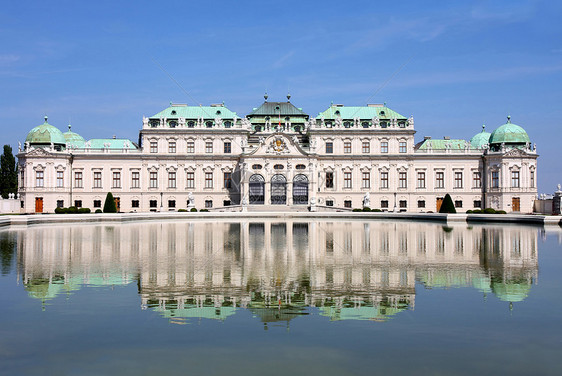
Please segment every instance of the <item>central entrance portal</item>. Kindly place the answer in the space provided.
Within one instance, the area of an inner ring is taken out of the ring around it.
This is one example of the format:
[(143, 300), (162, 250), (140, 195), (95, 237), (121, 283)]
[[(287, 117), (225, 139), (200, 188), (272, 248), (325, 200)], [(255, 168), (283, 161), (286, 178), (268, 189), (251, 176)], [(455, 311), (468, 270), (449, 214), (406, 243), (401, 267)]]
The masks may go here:
[(249, 177), (249, 204), (264, 204), (265, 194), (265, 180), (262, 175), (256, 174)]
[(299, 174), (294, 177), (293, 182), (293, 204), (308, 204), (308, 179), (304, 174)]
[(282, 205), (286, 204), (286, 188), (287, 182), (286, 177), (280, 174), (275, 174), (271, 179), (271, 204), (278, 205)]

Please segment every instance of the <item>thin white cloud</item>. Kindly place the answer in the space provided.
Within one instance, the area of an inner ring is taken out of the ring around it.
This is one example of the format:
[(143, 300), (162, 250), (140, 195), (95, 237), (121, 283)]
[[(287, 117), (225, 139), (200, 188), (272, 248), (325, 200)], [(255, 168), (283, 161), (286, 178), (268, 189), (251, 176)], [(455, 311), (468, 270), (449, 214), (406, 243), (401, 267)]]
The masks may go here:
[(293, 50), (291, 51), (290, 51), (278, 59), (273, 63), (272, 68), (275, 69), (281, 68), (287, 65), (291, 58), (295, 53), (295, 51)]
[(3, 54), (1, 55), (0, 56), (0, 65), (7, 65), (11, 64), (20, 60), (20, 56), (19, 55), (9, 54)]

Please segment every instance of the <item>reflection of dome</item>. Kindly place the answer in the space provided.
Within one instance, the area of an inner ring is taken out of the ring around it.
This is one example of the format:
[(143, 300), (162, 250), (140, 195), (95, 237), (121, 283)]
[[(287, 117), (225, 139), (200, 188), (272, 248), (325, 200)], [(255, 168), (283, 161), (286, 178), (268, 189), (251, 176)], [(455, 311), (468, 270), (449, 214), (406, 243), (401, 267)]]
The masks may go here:
[(479, 277), (474, 277), (472, 281), (473, 287), (480, 291), (484, 293), (488, 293), (492, 292), (491, 287), (490, 289), (491, 282), (489, 277), (487, 276), (477, 276)]
[(86, 141), (83, 137), (76, 133), (71, 131), (71, 125), (68, 126), (69, 130), (63, 134), (67, 144), (74, 144), (72, 145), (82, 144)]
[(525, 282), (521, 283), (497, 282), (492, 282), (492, 291), (500, 300), (508, 302), (519, 302), (524, 300), (528, 295), (531, 288), (530, 284)]
[(47, 118), (45, 115), (45, 122), (42, 124), (32, 129), (28, 134), (26, 138), (26, 142), (33, 146), (48, 146), (51, 144), (63, 146), (66, 144), (66, 140), (63, 134), (60, 130), (53, 126), (47, 123)]
[(509, 115), (507, 123), (501, 126), (494, 131), (490, 136), (489, 141), (490, 145), (499, 144), (512, 145), (523, 145), (527, 143), (530, 143), (530, 139), (526, 131), (521, 127), (517, 125), (511, 123), (510, 117)]
[(482, 126), (482, 131), (471, 138), (470, 142), (472, 147), (474, 148), (481, 149), (484, 145), (488, 144), (491, 135), (490, 133), (485, 131), (485, 125)]

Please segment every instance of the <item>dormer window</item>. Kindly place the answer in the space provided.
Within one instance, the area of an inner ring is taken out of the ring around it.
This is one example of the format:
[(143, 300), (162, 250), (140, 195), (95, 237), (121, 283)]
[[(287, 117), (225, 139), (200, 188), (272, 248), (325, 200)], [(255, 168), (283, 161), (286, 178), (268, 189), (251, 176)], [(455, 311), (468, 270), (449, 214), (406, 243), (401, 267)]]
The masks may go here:
[(299, 126), (295, 126), (294, 129), (296, 132), (300, 132), (301, 131), (301, 127)]
[(154, 128), (158, 126), (159, 125), (159, 121), (158, 120), (154, 120), (150, 122), (150, 127)]
[(327, 128), (331, 128), (332, 127), (332, 123), (330, 122), (326, 122), (325, 124)]
[(176, 115), (176, 111), (174, 110), (172, 110), (171, 113), (171, 115)]
[(177, 123), (178, 125), (177, 121), (170, 121), (169, 124), (170, 128), (174, 128), (177, 127)]
[(213, 126), (213, 122), (211, 121), (207, 121), (205, 124), (207, 128), (212, 128)]
[(370, 123), (366, 121), (362, 122), (362, 127), (364, 128), (368, 128), (370, 125)]
[(385, 116), (385, 111), (380, 111), (380, 115), (383, 116)]
[(221, 113), (220, 109), (219, 111), (218, 109), (216, 112), (216, 115), (220, 115)]
[(400, 122), (398, 123), (399, 127), (400, 128), (404, 128), (406, 127), (406, 123), (404, 122)]
[(290, 117), (285, 117), (285, 121), (289, 121), (290, 119)]
[(224, 127), (226, 128), (230, 128), (232, 126), (232, 122), (230, 121), (225, 121), (224, 123)]
[(388, 125), (387, 122), (381, 122), (380, 124), (381, 128), (387, 128)]
[(343, 123), (344, 128), (350, 128), (351, 126), (351, 122), (347, 121)]
[(195, 126), (195, 122), (193, 121), (188, 121), (187, 125), (189, 129), (190, 128), (194, 128)]
[(338, 110), (336, 110), (335, 113), (336, 115), (340, 115), (340, 111)]

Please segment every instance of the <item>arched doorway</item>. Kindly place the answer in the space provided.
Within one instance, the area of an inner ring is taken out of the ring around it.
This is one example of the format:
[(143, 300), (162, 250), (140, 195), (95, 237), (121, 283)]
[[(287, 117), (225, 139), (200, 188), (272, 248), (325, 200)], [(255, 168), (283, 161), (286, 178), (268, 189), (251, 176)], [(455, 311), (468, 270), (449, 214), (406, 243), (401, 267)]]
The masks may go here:
[(308, 178), (304, 174), (299, 174), (294, 177), (293, 182), (293, 204), (308, 204)]
[(280, 174), (275, 174), (271, 179), (271, 204), (278, 205), (282, 205), (286, 204), (286, 187), (287, 181), (285, 176)]
[(265, 198), (265, 180), (263, 176), (259, 174), (255, 174), (250, 176), (249, 181), (249, 204), (264, 204)]

